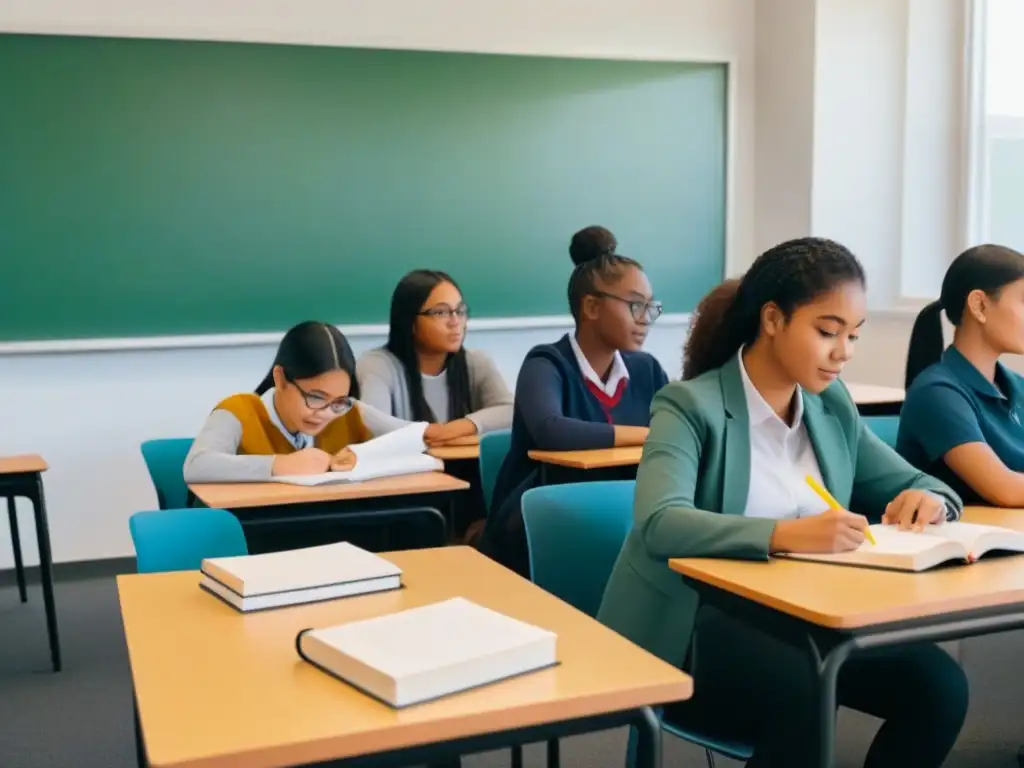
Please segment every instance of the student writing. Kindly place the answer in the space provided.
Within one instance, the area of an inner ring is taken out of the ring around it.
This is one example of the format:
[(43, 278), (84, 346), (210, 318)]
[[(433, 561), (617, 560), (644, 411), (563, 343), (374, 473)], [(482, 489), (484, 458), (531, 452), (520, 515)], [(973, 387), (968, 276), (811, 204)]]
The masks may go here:
[(528, 573), (528, 560), (520, 507), (521, 495), (540, 481), (538, 467), (527, 455), (530, 450), (581, 450), (643, 444), (648, 432), (650, 403), (655, 393), (668, 382), (660, 363), (640, 349), (652, 324), (661, 313), (661, 305), (654, 300), (651, 286), (638, 261), (614, 253), (615, 242), (609, 231), (595, 226), (575, 234), (569, 251), (576, 266), (569, 281), (568, 298), (576, 329), (555, 343), (536, 346), (525, 358), (517, 381), (510, 450), (496, 479), (492, 507), (483, 536), (482, 550), (522, 575)]
[[(783, 243), (760, 256), (741, 280), (725, 282), (700, 303), (687, 341), (683, 381), (670, 384), (655, 397), (650, 433), (637, 477), (634, 524), (611, 575), (598, 617), (601, 621), (672, 664), (683, 665), (696, 627), (695, 699), (665, 708), (677, 721), (754, 745), (755, 757), (747, 766), (799, 768), (816, 764), (817, 680), (804, 649), (788, 645), (709, 606), (696, 613), (697, 597), (666, 564), (673, 557), (709, 557), (763, 560), (775, 551), (826, 552), (850, 550), (863, 543), (867, 518), (844, 510), (829, 510), (803, 479), (809, 475), (826, 487), (844, 508), (905, 526), (938, 524), (959, 514), (960, 501), (948, 487), (914, 469), (866, 428), (838, 375), (852, 355), (866, 309), (863, 268), (846, 248), (827, 240), (808, 238)], [(852, 654), (839, 673), (838, 702), (884, 719), (865, 762), (869, 766), (939, 767), (956, 740), (967, 709), (967, 680), (957, 663), (936, 645), (919, 645)]]
[[(1007, 247), (981, 244), (962, 253), (951, 264), (943, 280), (940, 299), (922, 310), (915, 322), (910, 343), (907, 367), (908, 390), (900, 421), (897, 450), (913, 464), (947, 482), (969, 503), (984, 503), (1010, 507), (1024, 506), (1024, 379), (999, 362), (1000, 355), (1024, 353), (1024, 255)], [(952, 346), (945, 350), (940, 316), (943, 311), (955, 328)]]
[(455, 281), (442, 271), (416, 270), (402, 278), (392, 294), (388, 342), (384, 347), (367, 352), (358, 362), (357, 371), (362, 402), (403, 420), (431, 422), (425, 436), (428, 443), (437, 444), (463, 437), (509, 427), (511, 423), (513, 397), (499, 371), (487, 355), (477, 350), (467, 350), (464, 345), (469, 310)]
[(254, 393), (235, 394), (220, 402), (207, 419), (184, 462), (184, 476), (187, 483), (262, 481), (274, 475), (315, 474), (354, 466), (356, 456), (346, 447), (402, 426), (403, 422), (357, 402), (358, 386), (355, 380), (355, 359), (349, 343), (335, 326), (311, 321), (294, 326), (282, 338), (271, 369)]

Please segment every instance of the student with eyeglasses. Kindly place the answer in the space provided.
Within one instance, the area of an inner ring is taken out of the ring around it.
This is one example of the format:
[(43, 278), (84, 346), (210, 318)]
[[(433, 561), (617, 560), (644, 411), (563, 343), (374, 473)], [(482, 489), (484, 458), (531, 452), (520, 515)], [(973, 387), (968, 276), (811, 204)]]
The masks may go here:
[(617, 243), (611, 232), (595, 225), (574, 234), (569, 249), (575, 267), (568, 286), (569, 303), (576, 329), (556, 342), (535, 347), (526, 355), (517, 380), (510, 450), (499, 473), (481, 547), (484, 552), (524, 576), (530, 572), (520, 505), (522, 493), (539, 484), (539, 465), (527, 456), (530, 450), (566, 451), (642, 445), (648, 434), (650, 406), (656, 392), (668, 383), (667, 375), (656, 359), (640, 350), (651, 326), (662, 313), (662, 305), (654, 299), (651, 286), (639, 262), (616, 253)]
[(276, 475), (318, 474), (334, 469), (347, 469), (355, 466), (355, 454), (347, 447), (400, 427), (404, 423), (355, 401), (359, 395), (354, 354), (344, 335), (335, 326), (309, 320), (293, 327), (283, 336), (271, 369), (253, 393), (235, 394), (220, 402), (208, 417), (184, 462), (184, 477), (187, 483), (265, 481)]
[(390, 308), (389, 334), (386, 346), (366, 352), (358, 361), (357, 375), (363, 403), (402, 420), (431, 422), (424, 437), (432, 445), (510, 427), (513, 397), (498, 369), (484, 352), (464, 348), (469, 310), (454, 279), (443, 271), (415, 270), (404, 276), (393, 291)]

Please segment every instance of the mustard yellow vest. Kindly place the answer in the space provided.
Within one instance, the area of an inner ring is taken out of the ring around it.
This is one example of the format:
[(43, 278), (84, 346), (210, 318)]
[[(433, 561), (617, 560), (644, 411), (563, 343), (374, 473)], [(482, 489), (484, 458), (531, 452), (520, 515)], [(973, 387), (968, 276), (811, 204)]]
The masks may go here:
[[(296, 450), (276, 425), (272, 422), (266, 407), (258, 394), (244, 393), (230, 396), (217, 405), (217, 409), (228, 411), (238, 419), (242, 426), (242, 436), (237, 451), (239, 455), (276, 455), (292, 453)], [(358, 444), (370, 439), (370, 435), (361, 418), (358, 408), (354, 408), (330, 422), (314, 439), (314, 446), (324, 451), (333, 454), (352, 444)]]

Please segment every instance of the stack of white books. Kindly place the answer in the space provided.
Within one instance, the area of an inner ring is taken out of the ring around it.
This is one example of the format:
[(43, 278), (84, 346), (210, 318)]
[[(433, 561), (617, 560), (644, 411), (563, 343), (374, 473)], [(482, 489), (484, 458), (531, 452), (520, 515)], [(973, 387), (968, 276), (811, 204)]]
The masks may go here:
[(389, 561), (347, 542), (266, 554), (204, 559), (201, 566), (201, 587), (238, 610), (244, 612), (326, 600), (400, 588), (402, 570)]
[(557, 637), (553, 632), (511, 618), (462, 598), (452, 599), (377, 617), (321, 629), (306, 629), (295, 638), (298, 654), (309, 663), (396, 708), (416, 704), (557, 664)]

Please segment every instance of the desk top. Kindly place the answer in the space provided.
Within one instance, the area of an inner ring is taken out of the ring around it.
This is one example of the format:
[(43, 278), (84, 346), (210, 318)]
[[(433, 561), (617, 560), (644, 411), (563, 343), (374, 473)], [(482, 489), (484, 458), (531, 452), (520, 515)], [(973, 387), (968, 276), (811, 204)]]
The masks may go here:
[(544, 463), (577, 469), (590, 470), (635, 465), (639, 464), (643, 449), (642, 445), (616, 448), (576, 451), (530, 451), (528, 455), (531, 459)]
[(271, 482), (262, 483), (194, 484), (188, 487), (206, 506), (213, 508), (235, 509), (330, 501), (340, 501), (457, 491), (465, 490), (470, 487), (468, 482), (440, 472), (426, 472), (371, 480), (359, 483), (326, 485), (310, 487)]
[(901, 388), (886, 387), (852, 382), (845, 382), (855, 404), (859, 406), (901, 403), (905, 400), (905, 390)]
[[(142, 727), (151, 763), (162, 768), (234, 768), (302, 764), (685, 699), (693, 693), (690, 677), (470, 548), (451, 547), (384, 554), (404, 570), (405, 589), (242, 615), (198, 588), (199, 572), (122, 575), (116, 580)], [(558, 666), (398, 711), (299, 660), (294, 640), (299, 629), (334, 625), (455, 597), (459, 596), (558, 633)]]
[(0, 475), (45, 472), (48, 468), (48, 464), (41, 456), (34, 454), (21, 455), (6, 457), (0, 457)]
[(480, 454), (479, 435), (459, 439), (428, 449), (428, 454), (444, 461), (471, 460), (478, 460)]
[[(670, 560), (670, 567), (679, 573), (820, 626), (835, 629), (855, 629), (958, 611), (973, 610), (1024, 602), (1024, 556), (1010, 556), (918, 573), (912, 573), (826, 564), (780, 558), (762, 562), (691, 558)], [(969, 508), (965, 511), (964, 521), (1024, 529), (1024, 510), (1004, 510)]]

